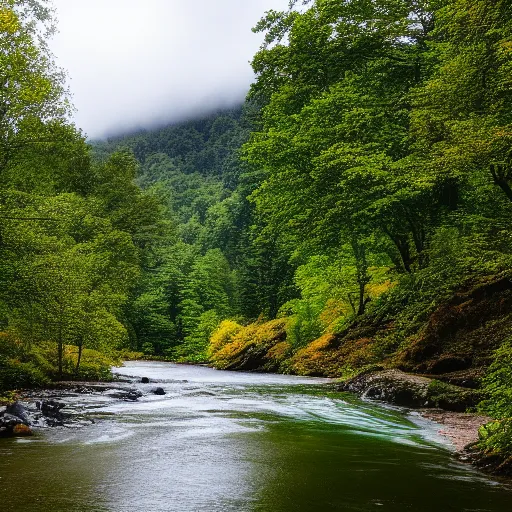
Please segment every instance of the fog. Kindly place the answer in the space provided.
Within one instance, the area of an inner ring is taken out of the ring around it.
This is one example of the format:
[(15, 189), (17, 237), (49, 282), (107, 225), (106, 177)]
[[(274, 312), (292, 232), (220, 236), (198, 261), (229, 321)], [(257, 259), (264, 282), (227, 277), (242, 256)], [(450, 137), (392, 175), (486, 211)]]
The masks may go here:
[(255, 34), (250, 31), (266, 10), (285, 10), (289, 0), (54, 0), (57, 13), (59, 33), (53, 37), (51, 46), (59, 66), (67, 70), (69, 76), (68, 83), (77, 110), (74, 117), (76, 124), (91, 138), (98, 138), (143, 128), (149, 128), (195, 116), (200, 113), (237, 104), (243, 100), (254, 77), (249, 63), (262, 41), (262, 34)]

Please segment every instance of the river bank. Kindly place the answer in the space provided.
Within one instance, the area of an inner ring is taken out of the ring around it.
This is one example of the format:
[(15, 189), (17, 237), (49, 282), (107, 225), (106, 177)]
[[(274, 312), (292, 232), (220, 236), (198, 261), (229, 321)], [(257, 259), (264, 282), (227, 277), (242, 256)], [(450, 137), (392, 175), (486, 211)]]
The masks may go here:
[[(127, 510), (148, 510), (172, 512), (258, 510), (264, 512), (306, 512), (339, 510), (368, 511), (376, 509), (393, 512), (447, 510), (455, 503), (457, 511), (509, 512), (510, 490), (495, 480), (454, 459), (453, 451), (439, 435), (440, 427), (405, 408), (362, 399), (351, 393), (340, 391), (332, 380), (283, 375), (221, 371), (203, 367), (147, 362), (131, 362), (113, 371), (125, 381), (103, 385), (77, 385), (30, 393), (24, 401), (30, 409), (36, 401), (54, 400), (65, 406), (58, 409), (70, 419), (84, 422), (48, 428), (35, 428), (34, 437), (5, 439), (0, 442), (0, 493), (10, 498), (1, 504), (5, 512), (21, 510), (63, 512), (73, 509), (89, 512), (123, 512)], [(161, 386), (164, 396), (151, 392)]]
[[(461, 390), (461, 400), (457, 401), (457, 394), (451, 388), (451, 400), (438, 400), (438, 394), (431, 393), (433, 379), (392, 370), (368, 373), (340, 384), (333, 379), (326, 380), (329, 384), (325, 392), (335, 390), (353, 393), (367, 400), (377, 400), (404, 407), (410, 410), (412, 415), (416, 414), (433, 423), (433, 429), (441, 436), (447, 439), (453, 447), (454, 454), (461, 461), (473, 463), (479, 461), (473, 446), (478, 440), (478, 429), (492, 419), (485, 416), (460, 412), (462, 405), (467, 405), (467, 397), (464, 390)], [(150, 377), (146, 376), (142, 377), (115, 375), (115, 381), (105, 382), (81, 382), (69, 381), (55, 382), (47, 389), (22, 392), (12, 404), (0, 408), (0, 437), (32, 435), (32, 428), (61, 427), (77, 427), (89, 425), (90, 420), (79, 415), (70, 415), (61, 401), (62, 396), (100, 394), (105, 397), (135, 402), (146, 394), (165, 394), (159, 379), (149, 373)], [(447, 406), (449, 410), (438, 408), (439, 404)], [(144, 384), (144, 390), (137, 388), (137, 384)], [(471, 453), (466, 449), (473, 445)]]
[(490, 417), (467, 411), (475, 408), (482, 399), (481, 393), (474, 389), (458, 386), (423, 375), (409, 374), (396, 369), (367, 372), (341, 382), (339, 389), (355, 393), (363, 398), (382, 401), (416, 410), (418, 415), (438, 425), (437, 432), (451, 442), (454, 448), (456, 457), (460, 460), (471, 464), (488, 473), (508, 478), (512, 476), (511, 466), (505, 457), (486, 453), (480, 446), (480, 429), (494, 420)]

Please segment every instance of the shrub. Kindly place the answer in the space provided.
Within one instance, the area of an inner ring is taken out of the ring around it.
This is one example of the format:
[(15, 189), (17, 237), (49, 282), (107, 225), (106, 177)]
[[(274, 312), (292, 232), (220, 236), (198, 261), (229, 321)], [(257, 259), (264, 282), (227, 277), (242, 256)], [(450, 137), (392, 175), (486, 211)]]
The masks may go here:
[(214, 332), (210, 338), (209, 346), (208, 350), (208, 354), (210, 358), (217, 352), (233, 340), (233, 336), (237, 334), (243, 327), (239, 324), (231, 320), (223, 320)]
[(0, 358), (0, 391), (4, 391), (16, 389), (23, 389), (41, 386), (47, 384), (49, 380), (40, 369), (36, 367), (33, 363), (25, 363), (15, 359)]
[(216, 332), (212, 338), (212, 345), (219, 348), (210, 352), (212, 365), (220, 369), (257, 370), (277, 371), (282, 360), (283, 353), (287, 353), (288, 348), (283, 345), (278, 349), (276, 346), (286, 341), (286, 331), (288, 324), (288, 319), (280, 318), (268, 322), (251, 324), (245, 327), (230, 324), (220, 328), (221, 332)]
[(336, 339), (334, 335), (330, 334), (325, 334), (298, 351), (292, 358), (290, 362), (290, 368), (292, 372), (302, 375), (317, 376), (323, 375), (338, 376), (338, 355), (336, 349)]
[(480, 409), (493, 417), (498, 419), (505, 418), (512, 418), (512, 340), (508, 339), (495, 353), (494, 361), (489, 368), (486, 376), (483, 380), (483, 388), (487, 399), (480, 404)]
[(483, 388), (487, 398), (479, 406), (481, 411), (489, 414), (498, 420), (480, 428), (480, 446), (486, 453), (494, 453), (505, 459), (512, 457), (512, 340), (508, 338), (495, 353), (495, 357), (483, 382)]

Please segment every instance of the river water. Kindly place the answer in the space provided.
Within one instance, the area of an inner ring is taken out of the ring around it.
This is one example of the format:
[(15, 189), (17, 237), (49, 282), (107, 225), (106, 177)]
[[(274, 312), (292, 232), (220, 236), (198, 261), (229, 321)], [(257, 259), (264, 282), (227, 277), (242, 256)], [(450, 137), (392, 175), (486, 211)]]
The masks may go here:
[[(333, 392), (325, 379), (215, 371), (209, 368), (150, 362), (131, 362), (114, 371), (137, 382), (125, 386), (137, 388), (145, 394), (136, 401), (123, 401), (110, 392), (99, 392), (87, 395), (67, 391), (62, 397), (70, 414), (95, 421), (83, 426), (42, 429), (33, 438), (0, 440), (0, 511), (57, 512), (164, 512), (235, 512), (412, 511), (419, 512), (512, 511), (512, 491), (453, 459), (449, 446), (437, 436), (436, 426), (402, 410), (359, 400), (351, 395)], [(157, 385), (163, 387), (167, 395), (158, 397), (150, 392)], [(150, 384), (137, 383), (144, 376), (153, 380)]]

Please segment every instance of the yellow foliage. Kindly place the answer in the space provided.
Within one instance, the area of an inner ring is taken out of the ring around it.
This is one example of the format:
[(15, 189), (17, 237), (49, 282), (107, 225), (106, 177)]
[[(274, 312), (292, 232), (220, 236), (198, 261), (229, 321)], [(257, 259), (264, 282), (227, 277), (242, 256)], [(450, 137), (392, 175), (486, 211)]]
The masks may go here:
[[(223, 327), (224, 321), (210, 340), (210, 360), (216, 368), (250, 369), (274, 369), (275, 364), (282, 359), (278, 356), (287, 352), (288, 348), (282, 345), (286, 337), (286, 328), (288, 321), (285, 317), (263, 323), (254, 323), (244, 327), (238, 325), (233, 322)], [(277, 348), (278, 344), (282, 346)]]
[(234, 335), (235, 335), (242, 329), (241, 325), (231, 320), (223, 320), (217, 329), (212, 335), (210, 339), (209, 352), (209, 356), (212, 356), (213, 354), (232, 341)]
[(350, 311), (350, 306), (344, 302), (338, 299), (329, 299), (327, 302), (325, 307), (319, 316), (319, 319), (323, 326), (329, 327), (341, 317), (347, 315)]
[(374, 350), (375, 340), (368, 338), (361, 338), (353, 340), (345, 340), (340, 345), (340, 340), (333, 334), (326, 334), (321, 337), (300, 350), (291, 358), (290, 367), (293, 372), (301, 375), (320, 376), (339, 377), (349, 371), (375, 363), (379, 360)]
[(315, 340), (299, 351), (291, 358), (291, 368), (293, 372), (302, 375), (319, 376), (317, 375), (338, 376), (336, 371), (337, 363), (337, 353), (335, 349), (335, 343), (336, 339), (333, 334), (328, 333)]
[(278, 362), (284, 361), (289, 354), (291, 347), (290, 343), (284, 341), (277, 344), (270, 348), (266, 355), (266, 358)]
[(370, 297), (376, 298), (395, 287), (399, 283), (389, 280), (379, 283), (371, 283), (366, 286), (366, 290)]
[(15, 13), (11, 10), (0, 7), (0, 33), (11, 35), (16, 33), (20, 28), (20, 24), (18, 18)]
[(507, 52), (512, 52), (512, 41), (507, 41), (509, 40), (500, 42), (500, 44), (501, 48)]

